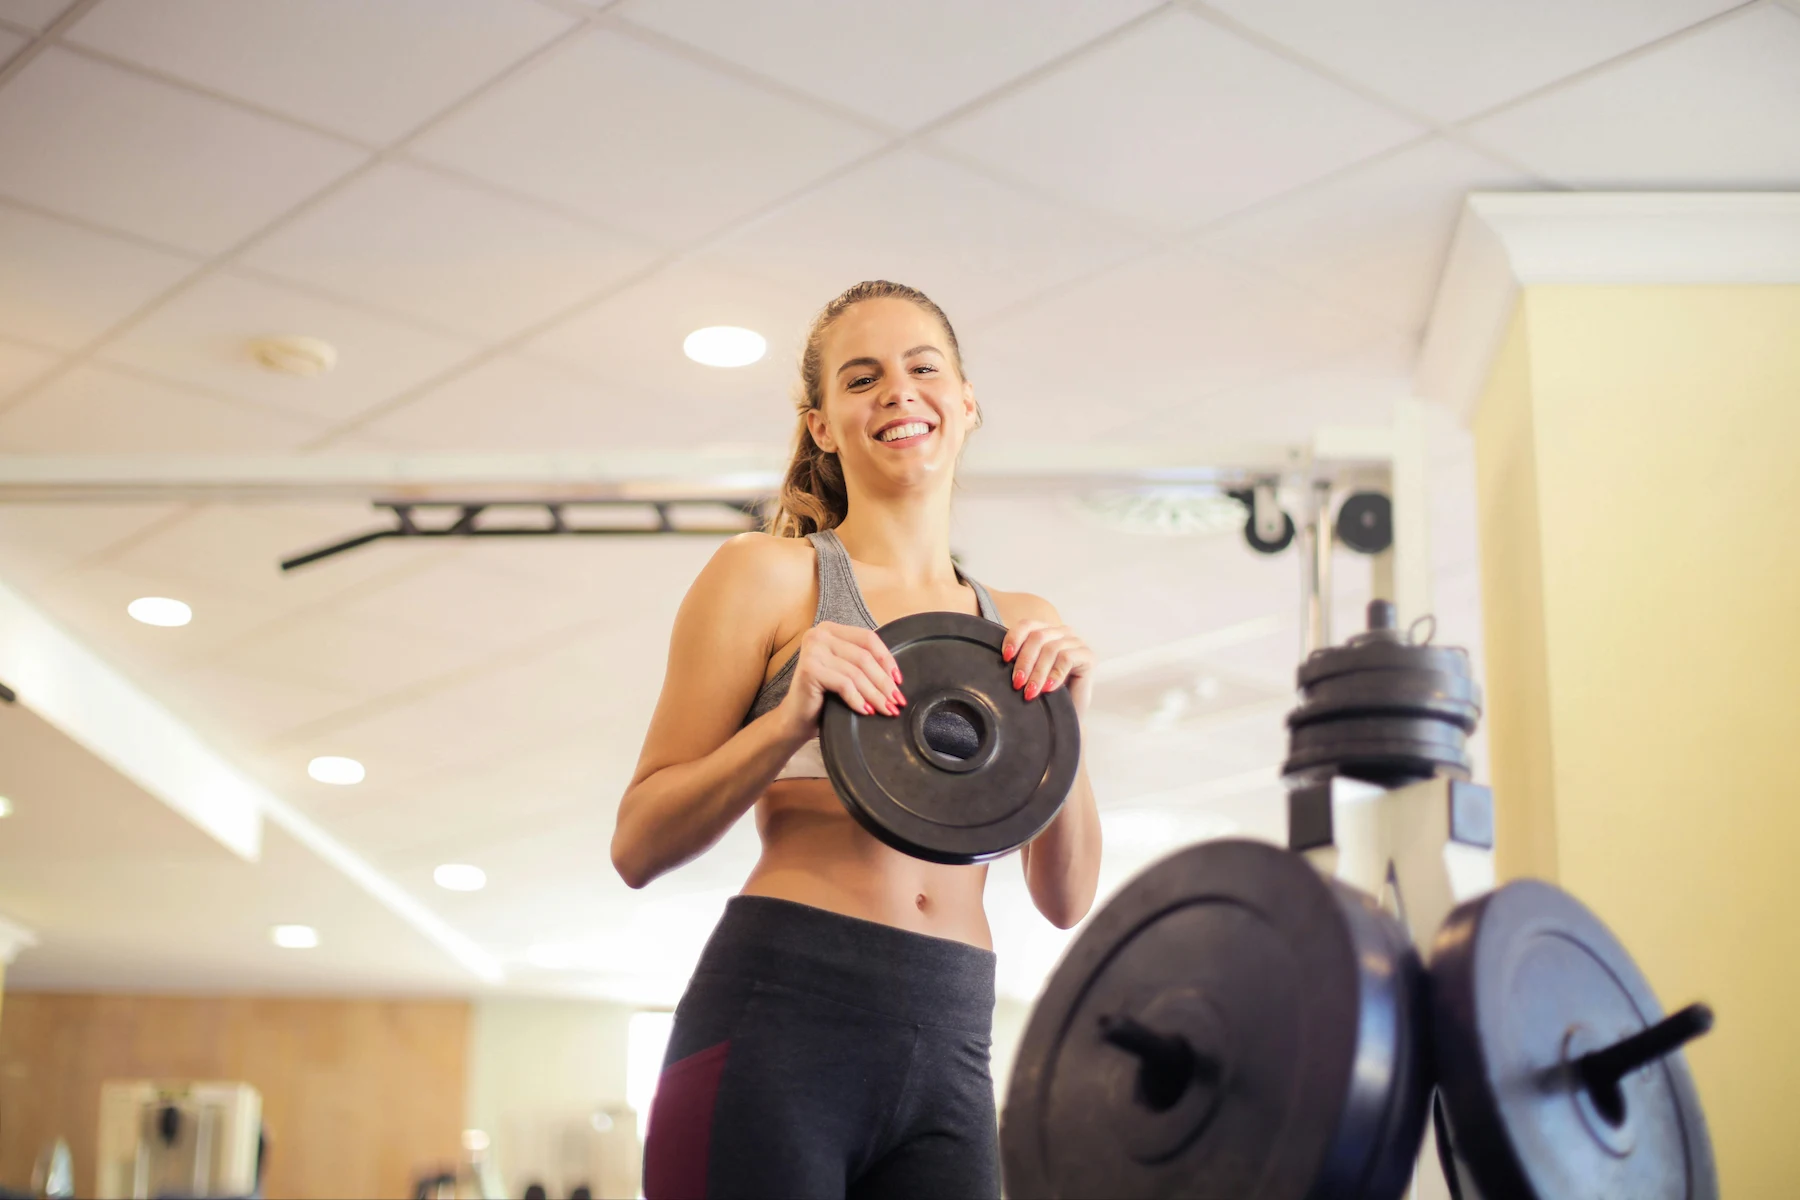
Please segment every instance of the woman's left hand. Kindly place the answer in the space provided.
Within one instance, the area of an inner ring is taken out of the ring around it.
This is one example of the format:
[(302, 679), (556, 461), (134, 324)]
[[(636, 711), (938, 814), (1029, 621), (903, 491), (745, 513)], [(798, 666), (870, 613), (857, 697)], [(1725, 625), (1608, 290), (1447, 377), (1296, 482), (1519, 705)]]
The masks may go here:
[(1022, 691), (1026, 702), (1066, 686), (1080, 716), (1085, 714), (1091, 689), (1095, 657), (1088, 645), (1067, 626), (1025, 619), (1008, 629), (1002, 648), (1003, 660), (1014, 664), (1013, 687)]

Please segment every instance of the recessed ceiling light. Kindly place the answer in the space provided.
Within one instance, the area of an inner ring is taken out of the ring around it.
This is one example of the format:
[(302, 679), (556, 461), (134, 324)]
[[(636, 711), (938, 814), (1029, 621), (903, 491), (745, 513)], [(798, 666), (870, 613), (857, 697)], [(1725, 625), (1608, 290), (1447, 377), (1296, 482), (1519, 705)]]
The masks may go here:
[(162, 597), (142, 597), (131, 602), (128, 606), (128, 614), (139, 622), (160, 627), (178, 627), (187, 625), (193, 619), (190, 606), (178, 600)]
[(362, 764), (355, 759), (337, 756), (320, 756), (312, 759), (308, 765), (308, 773), (314, 780), (324, 783), (347, 786), (363, 782), (366, 773)]
[(312, 926), (296, 924), (282, 924), (271, 927), (271, 939), (276, 946), (284, 948), (297, 949), (317, 948), (319, 941), (317, 932)]
[(0, 818), (4, 818), (10, 816), (13, 811), (13, 805), (9, 798), (0, 795)]
[(337, 350), (331, 343), (318, 338), (302, 336), (280, 336), (254, 340), (250, 345), (251, 353), (259, 363), (271, 371), (301, 377), (313, 377), (327, 372), (333, 368), (337, 360)]
[(470, 892), (482, 889), (486, 882), (485, 872), (477, 866), (453, 863), (436, 866), (433, 875), (434, 881), (440, 886), (449, 890)]
[(766, 354), (767, 342), (761, 335), (749, 329), (731, 326), (716, 326), (698, 329), (688, 335), (683, 342), (684, 353), (692, 360), (705, 365), (717, 367), (741, 367), (758, 361)]

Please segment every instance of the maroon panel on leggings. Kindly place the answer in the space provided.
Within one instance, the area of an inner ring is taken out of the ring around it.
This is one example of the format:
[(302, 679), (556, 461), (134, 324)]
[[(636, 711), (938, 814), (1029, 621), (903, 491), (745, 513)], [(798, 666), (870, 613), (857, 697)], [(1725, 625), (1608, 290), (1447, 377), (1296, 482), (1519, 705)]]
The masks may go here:
[(661, 1075), (651, 1109), (647, 1133), (644, 1166), (644, 1194), (648, 1200), (701, 1200), (706, 1194), (711, 1131), (715, 1105), (730, 1044), (728, 1040), (691, 1054), (666, 1068)]

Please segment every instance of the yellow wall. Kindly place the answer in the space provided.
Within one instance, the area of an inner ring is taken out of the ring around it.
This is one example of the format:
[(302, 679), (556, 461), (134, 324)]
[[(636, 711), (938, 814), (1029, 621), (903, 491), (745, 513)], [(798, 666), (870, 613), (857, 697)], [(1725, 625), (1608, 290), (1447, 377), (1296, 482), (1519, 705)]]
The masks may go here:
[(1527, 289), (1476, 419), (1492, 762), (1500, 822), (1500, 872), (1552, 876), (1597, 911), (1630, 947), (1668, 1008), (1704, 997), (1718, 1009), (1719, 1027), (1691, 1050), (1720, 1162), (1724, 1194), (1735, 1198), (1793, 1196), (1800, 1187), (1800, 1142), (1791, 1129), (1800, 1098), (1800, 877), (1792, 862), (1800, 841), (1800, 287), (1542, 287)]

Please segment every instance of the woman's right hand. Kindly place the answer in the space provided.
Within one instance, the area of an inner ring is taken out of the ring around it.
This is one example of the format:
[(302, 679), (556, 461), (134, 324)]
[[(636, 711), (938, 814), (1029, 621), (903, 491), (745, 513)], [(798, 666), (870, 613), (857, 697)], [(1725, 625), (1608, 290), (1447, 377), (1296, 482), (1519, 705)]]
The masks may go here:
[(902, 674), (886, 644), (874, 630), (823, 621), (802, 635), (790, 687), (779, 709), (797, 736), (816, 737), (825, 696), (835, 694), (858, 713), (896, 716), (906, 702), (900, 690)]

